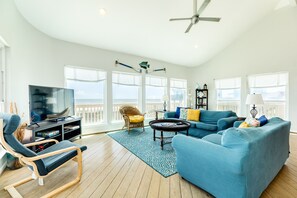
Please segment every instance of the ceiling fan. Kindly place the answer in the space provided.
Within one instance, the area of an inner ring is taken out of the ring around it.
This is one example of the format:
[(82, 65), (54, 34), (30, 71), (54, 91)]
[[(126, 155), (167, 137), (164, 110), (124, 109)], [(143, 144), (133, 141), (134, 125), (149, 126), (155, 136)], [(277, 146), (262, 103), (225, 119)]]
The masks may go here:
[(200, 17), (201, 14), (210, 2), (212, 0), (205, 0), (199, 9), (197, 11), (197, 0), (193, 0), (193, 16), (189, 18), (172, 18), (168, 20), (170, 21), (187, 20), (191, 20), (191, 22), (187, 29), (186, 29), (185, 33), (188, 33), (192, 27), (192, 26), (196, 24), (200, 21), (206, 21), (215, 22), (219, 22), (221, 18), (211, 17)]
[(150, 66), (148, 62), (146, 61), (142, 61), (144, 62), (139, 63), (140, 68), (138, 69), (136, 69), (136, 68), (126, 64), (122, 63), (117, 60), (115, 62), (116, 67), (118, 65), (119, 65), (129, 68), (139, 73), (143, 73), (142, 72), (143, 69), (147, 75), (149, 73), (162, 71), (166, 72), (166, 68), (157, 69), (151, 70), (149, 70)]

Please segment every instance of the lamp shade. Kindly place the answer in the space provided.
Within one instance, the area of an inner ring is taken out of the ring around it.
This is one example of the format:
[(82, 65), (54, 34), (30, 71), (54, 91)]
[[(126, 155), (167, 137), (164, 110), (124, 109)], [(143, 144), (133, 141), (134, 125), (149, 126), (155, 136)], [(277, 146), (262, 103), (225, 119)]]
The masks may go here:
[(261, 94), (248, 94), (246, 100), (246, 104), (250, 105), (259, 104), (264, 104), (264, 102)]
[(163, 99), (162, 97), (163, 101), (168, 101), (169, 99), (168, 95), (163, 95)]

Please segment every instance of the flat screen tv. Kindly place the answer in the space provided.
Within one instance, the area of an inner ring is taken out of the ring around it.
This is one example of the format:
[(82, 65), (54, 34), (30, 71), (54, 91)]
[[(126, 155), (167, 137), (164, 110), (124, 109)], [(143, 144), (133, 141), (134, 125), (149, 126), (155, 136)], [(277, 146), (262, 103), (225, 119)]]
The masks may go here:
[(74, 106), (74, 90), (72, 89), (49, 87), (29, 85), (29, 106), (30, 110), (31, 124), (40, 122), (46, 120), (56, 120), (67, 117), (75, 115)]

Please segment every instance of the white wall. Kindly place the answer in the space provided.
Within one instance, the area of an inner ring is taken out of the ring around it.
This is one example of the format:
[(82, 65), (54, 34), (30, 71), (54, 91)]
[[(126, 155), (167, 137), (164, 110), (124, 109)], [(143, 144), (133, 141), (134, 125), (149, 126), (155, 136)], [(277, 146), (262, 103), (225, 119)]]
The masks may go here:
[[(25, 113), (25, 119), (29, 119), (29, 104), (28, 84), (60, 87), (64, 87), (64, 65), (70, 65), (107, 70), (109, 79), (111, 78), (111, 71), (116, 70), (130, 72), (127, 68), (115, 67), (115, 60), (135, 65), (144, 60), (148, 60), (152, 66), (158, 67), (167, 67), (167, 73), (158, 75), (177, 78), (186, 78), (188, 69), (180, 66), (136, 56), (104, 50), (72, 43), (66, 42), (52, 38), (40, 32), (27, 23), (17, 10), (12, 0), (0, 0), (0, 35), (9, 43), (10, 47), (8, 51), (8, 78), (7, 102), (15, 101), (19, 108), (19, 113)], [(109, 102), (111, 98), (111, 91), (107, 98)], [(111, 90), (111, 82), (106, 89)]]
[(291, 8), (293, 7), (281, 9), (266, 17), (219, 54), (208, 62), (196, 68), (195, 69), (191, 77), (194, 88), (197, 81), (200, 85), (206, 83), (211, 91), (210, 92), (210, 108), (215, 110), (216, 106), (215, 97), (214, 79), (233, 77), (242, 77), (243, 85), (242, 108), (247, 109), (244, 104), (247, 91), (246, 88), (246, 76), (253, 74), (268, 73), (284, 71), (289, 71), (289, 118), (292, 122), (292, 130), (297, 131), (297, 62), (297, 7)]

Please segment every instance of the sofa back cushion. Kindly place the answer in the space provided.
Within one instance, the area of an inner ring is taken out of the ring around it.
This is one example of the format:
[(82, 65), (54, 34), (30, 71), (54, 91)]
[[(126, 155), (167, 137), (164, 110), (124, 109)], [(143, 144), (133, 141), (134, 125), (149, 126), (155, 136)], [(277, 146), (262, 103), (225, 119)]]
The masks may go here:
[(211, 135), (207, 135), (202, 138), (203, 140), (214, 143), (215, 144), (221, 145), (221, 143), (222, 135), (216, 134), (209, 134)]
[[(289, 134), (290, 128), (291, 123), (275, 117), (269, 120), (268, 124), (262, 127), (237, 128), (230, 128), (224, 131), (223, 134), (222, 141), (222, 145), (230, 148), (241, 147), (246, 144), (249, 144), (249, 149), (253, 148), (251, 147), (263, 146), (263, 142), (269, 139), (268, 136), (272, 136), (273, 134), (277, 134), (274, 136), (280, 135), (280, 136)], [(273, 144), (273, 141), (271, 139), (267, 142), (270, 142), (270, 144)], [(265, 147), (268, 145), (264, 146)]]
[(222, 118), (230, 117), (232, 116), (236, 116), (236, 114), (234, 112), (230, 111), (213, 111), (205, 110), (201, 110), (200, 113), (200, 122), (206, 123), (208, 124), (212, 124), (216, 125), (218, 120)]

